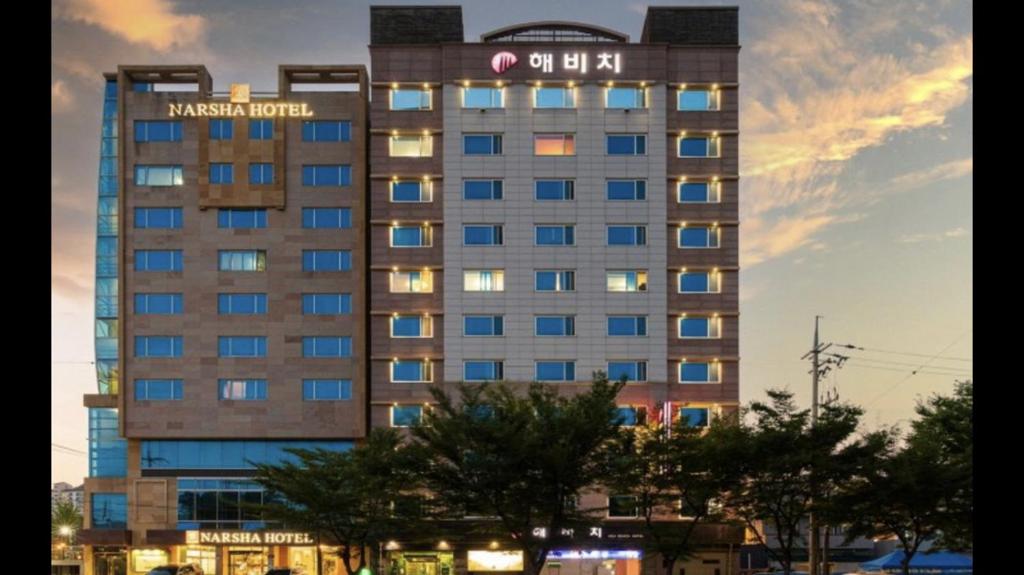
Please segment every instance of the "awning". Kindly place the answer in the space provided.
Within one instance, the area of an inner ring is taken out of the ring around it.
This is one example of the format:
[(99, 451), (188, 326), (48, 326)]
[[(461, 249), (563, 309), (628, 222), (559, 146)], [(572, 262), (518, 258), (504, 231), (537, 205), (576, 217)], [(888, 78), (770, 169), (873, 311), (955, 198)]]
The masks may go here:
[[(917, 552), (910, 562), (910, 573), (914, 574), (973, 575), (973, 560), (969, 556), (948, 552), (939, 552), (931, 553)], [(903, 550), (897, 550), (874, 560), (860, 564), (861, 571), (873, 572), (900, 573), (904, 554)]]

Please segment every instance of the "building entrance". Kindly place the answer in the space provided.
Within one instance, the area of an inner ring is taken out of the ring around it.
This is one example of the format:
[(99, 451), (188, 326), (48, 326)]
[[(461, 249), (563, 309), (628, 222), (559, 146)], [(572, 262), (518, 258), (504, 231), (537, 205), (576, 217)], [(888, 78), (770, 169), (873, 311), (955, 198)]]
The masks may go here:
[(268, 556), (268, 550), (261, 547), (259, 548), (246, 548), (242, 549), (236, 548), (229, 549), (228, 554), (228, 559), (229, 575), (263, 575), (269, 567)]

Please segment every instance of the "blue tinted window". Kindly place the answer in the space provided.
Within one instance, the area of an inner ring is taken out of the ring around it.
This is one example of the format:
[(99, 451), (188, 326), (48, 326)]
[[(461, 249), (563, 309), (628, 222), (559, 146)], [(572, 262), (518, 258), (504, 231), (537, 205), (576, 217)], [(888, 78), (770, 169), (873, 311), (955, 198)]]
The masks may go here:
[(302, 167), (303, 186), (346, 186), (351, 185), (351, 166), (347, 165), (306, 165)]
[(687, 272), (680, 274), (680, 292), (687, 293), (705, 293), (709, 291), (709, 274), (706, 272)]
[(538, 87), (534, 89), (534, 108), (572, 108), (575, 106), (574, 89), (567, 87)]
[(430, 319), (422, 317), (418, 316), (395, 316), (391, 318), (391, 333), (392, 337), (422, 337), (429, 336), (429, 331)]
[(718, 233), (716, 229), (701, 226), (680, 228), (678, 238), (680, 247), (699, 248), (717, 247), (718, 243)]
[(249, 184), (274, 184), (274, 167), (272, 163), (254, 163), (249, 165)]
[(209, 119), (209, 138), (212, 140), (225, 140), (233, 138), (233, 120), (229, 119)]
[(607, 318), (608, 331), (607, 332), (609, 336), (646, 336), (646, 316), (611, 316)]
[(164, 228), (177, 229), (182, 227), (182, 208), (135, 208), (134, 215), (135, 228), (145, 229), (148, 228)]
[(646, 245), (646, 228), (643, 226), (608, 226), (608, 246), (624, 245), (628, 246), (641, 245)]
[(486, 135), (464, 135), (464, 155), (498, 155), (502, 153), (502, 135), (497, 135), (488, 134)]
[(464, 381), (494, 381), (503, 379), (503, 362), (497, 361), (466, 361), (464, 364), (464, 373), (463, 377)]
[(182, 121), (150, 121), (136, 120), (134, 124), (134, 138), (136, 142), (176, 142), (182, 140)]
[(230, 184), (234, 183), (234, 177), (233, 164), (227, 163), (211, 163), (209, 167), (209, 184)]
[(679, 337), (707, 338), (709, 335), (709, 318), (683, 318), (679, 320)]
[(612, 155), (644, 155), (646, 152), (646, 137), (643, 135), (607, 135), (607, 154)]
[(681, 183), (679, 186), (679, 202), (686, 202), (705, 203), (711, 201), (709, 190), (709, 183), (705, 182), (700, 182), (696, 183)]
[(464, 317), (464, 336), (499, 336), (503, 335), (503, 316), (481, 315), (468, 315)]
[(302, 208), (303, 228), (310, 228), (347, 229), (352, 228), (351, 213), (351, 208)]
[(351, 270), (351, 253), (347, 250), (303, 250), (303, 271), (347, 271)]
[(677, 107), (678, 111), (706, 111), (712, 109), (712, 102), (711, 93), (705, 90), (685, 90), (678, 92)]
[(135, 165), (134, 185), (139, 186), (179, 186), (183, 185), (183, 170), (181, 166)]
[(267, 399), (267, 384), (266, 380), (260, 379), (218, 379), (219, 393), (219, 399), (224, 400), (263, 400)]
[(218, 336), (218, 353), (219, 357), (266, 357), (267, 351), (267, 338), (262, 336)]
[(420, 202), (429, 201), (430, 199), (424, 192), (422, 183), (419, 181), (393, 181), (390, 186), (391, 190), (391, 202)]
[(287, 448), (322, 449), (339, 452), (351, 449), (353, 442), (343, 441), (272, 441), (222, 440), (146, 440), (141, 442), (141, 463), (143, 469), (252, 469), (255, 463), (279, 464), (285, 462), (297, 462), (297, 457), (286, 451)]
[(391, 409), (392, 427), (409, 427), (419, 423), (422, 416), (422, 406), (393, 406)]
[(222, 293), (218, 295), (218, 313), (226, 315), (258, 315), (267, 313), (267, 295), (263, 293), (238, 293), (234, 294)]
[(503, 196), (503, 184), (502, 180), (465, 180), (463, 183), (463, 200), (500, 200)]
[(249, 140), (273, 140), (273, 119), (249, 119)]
[(170, 315), (183, 313), (183, 298), (182, 294), (163, 293), (136, 293), (134, 299), (134, 312), (137, 314), (149, 314)]
[(429, 229), (419, 226), (413, 226), (409, 227), (392, 227), (390, 231), (391, 233), (391, 246), (396, 247), (421, 247), (428, 246), (429, 242), (427, 241)]
[(503, 88), (479, 87), (465, 87), (463, 90), (463, 108), (499, 108), (503, 107)]
[(151, 401), (180, 400), (183, 398), (183, 383), (181, 379), (137, 379), (134, 386), (135, 392), (135, 400), (140, 401), (147, 400)]
[(537, 316), (535, 319), (535, 335), (540, 336), (571, 336), (575, 334), (575, 318), (572, 316)]
[(618, 381), (624, 376), (630, 381), (634, 382), (641, 381), (646, 381), (647, 377), (646, 371), (647, 363), (643, 361), (631, 361), (627, 362), (608, 362), (608, 370), (607, 375), (609, 380), (614, 381)]
[(574, 283), (575, 275), (575, 271), (537, 271), (535, 274), (535, 291), (575, 291)]
[(539, 225), (535, 227), (535, 237), (536, 245), (565, 245), (569, 246), (574, 245), (574, 226), (570, 225), (548, 226), (543, 226)]
[(645, 107), (645, 89), (637, 87), (612, 87), (607, 89), (606, 100), (606, 108), (625, 108), (632, 109)]
[(127, 495), (122, 493), (92, 493), (91, 498), (91, 527), (95, 529), (127, 529)]
[(614, 200), (637, 201), (646, 199), (646, 181), (642, 180), (609, 180), (607, 183), (607, 200)]
[(225, 228), (245, 229), (250, 228), (267, 228), (267, 213), (265, 209), (225, 209), (223, 208), (218, 210), (218, 228)]
[(125, 477), (127, 461), (127, 441), (119, 436), (118, 413), (117, 409), (111, 408), (88, 408), (88, 415), (89, 420), (88, 437), (89, 477)]
[(316, 336), (314, 337), (303, 337), (302, 341), (303, 357), (315, 358), (318, 357), (347, 358), (352, 356), (352, 348), (351, 337), (323, 336)]
[(392, 89), (390, 92), (390, 109), (398, 111), (407, 110), (429, 110), (431, 106), (430, 89)]
[(679, 156), (684, 157), (707, 157), (709, 151), (708, 138), (699, 138), (689, 137), (687, 138), (681, 138), (679, 144)]
[(466, 225), (463, 227), (464, 233), (464, 245), (470, 246), (473, 245), (502, 245), (502, 226), (498, 225), (484, 225), (482, 226)]
[(616, 408), (616, 416), (620, 425), (629, 427), (646, 424), (646, 409), (643, 407), (625, 406), (621, 406)]
[(678, 414), (681, 421), (685, 417), (687, 427), (707, 427), (709, 419), (707, 408), (680, 408)]
[(537, 180), (535, 183), (535, 200), (559, 200), (566, 201), (574, 199), (574, 180)]
[(339, 315), (351, 313), (351, 294), (332, 293), (328, 294), (302, 294), (302, 304), (303, 314), (318, 315)]
[(308, 401), (329, 401), (350, 400), (352, 397), (352, 381), (347, 379), (303, 379), (303, 400)]
[(265, 271), (266, 267), (266, 252), (262, 250), (222, 250), (218, 252), (218, 269), (221, 271), (244, 271), (248, 272), (259, 271)]
[(687, 382), (705, 382), (709, 381), (710, 371), (710, 367), (708, 363), (689, 362), (684, 362), (680, 364), (680, 381)]
[(427, 372), (427, 368), (424, 362), (417, 360), (401, 360), (391, 362), (391, 380), (394, 382), (414, 382), (427, 381), (429, 378)]
[(538, 381), (575, 381), (575, 361), (538, 361), (535, 365), (535, 379)]
[(347, 121), (304, 121), (302, 127), (303, 141), (310, 142), (347, 142), (351, 140), (351, 122)]
[(181, 336), (135, 336), (135, 357), (166, 358), (172, 358), (181, 357), (183, 346)]

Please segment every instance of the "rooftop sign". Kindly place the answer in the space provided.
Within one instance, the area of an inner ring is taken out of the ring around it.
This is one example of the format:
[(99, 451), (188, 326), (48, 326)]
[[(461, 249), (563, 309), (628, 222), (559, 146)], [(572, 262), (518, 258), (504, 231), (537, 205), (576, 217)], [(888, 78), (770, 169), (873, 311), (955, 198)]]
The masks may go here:
[(251, 93), (249, 84), (232, 84), (230, 90), (230, 102), (211, 102), (178, 104), (174, 103), (169, 104), (169, 117), (235, 117), (240, 116), (264, 118), (287, 117), (314, 117), (314, 112), (308, 108), (308, 104), (304, 103), (272, 102), (250, 102)]

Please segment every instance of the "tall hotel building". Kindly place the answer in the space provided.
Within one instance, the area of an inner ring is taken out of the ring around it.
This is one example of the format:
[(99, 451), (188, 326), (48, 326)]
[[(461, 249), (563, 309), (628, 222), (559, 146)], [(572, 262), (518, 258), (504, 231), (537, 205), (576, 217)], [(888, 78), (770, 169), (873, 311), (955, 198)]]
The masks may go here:
[[(157, 562), (195, 562), (209, 574), (250, 575), (272, 565), (311, 565), (314, 548), (299, 541), (209, 545), (189, 539), (205, 532), (264, 529), (238, 503), (262, 499), (248, 462), (280, 460), (282, 448), (299, 443), (346, 450), (372, 427), (408, 427), (430, 406), (428, 385), (487, 380), (542, 381), (581, 391), (598, 370), (630, 380), (619, 397), (624, 422), (681, 418), (696, 426), (738, 406), (738, 10), (733, 7), (650, 7), (638, 43), (622, 32), (580, 23), (540, 22), (503, 27), (466, 42), (460, 6), (383, 6), (370, 8), (370, 76), (359, 66), (281, 66), (278, 92), (217, 94), (202, 66), (124, 66), (108, 78), (103, 124), (97, 262), (97, 359), (100, 393), (89, 396), (90, 477), (86, 480), (87, 573), (140, 575)], [(606, 551), (564, 556), (556, 565), (570, 574), (615, 563), (611, 575), (661, 572), (639, 555), (629, 499), (609, 493), (605, 535), (578, 541), (578, 548)], [(405, 575), (451, 575), (488, 569), (461, 550), (395, 549), (387, 551)], [(729, 530), (710, 530), (703, 559), (685, 563), (685, 575), (736, 573), (733, 546), (742, 540)], [(306, 84), (344, 84), (308, 91)]]

